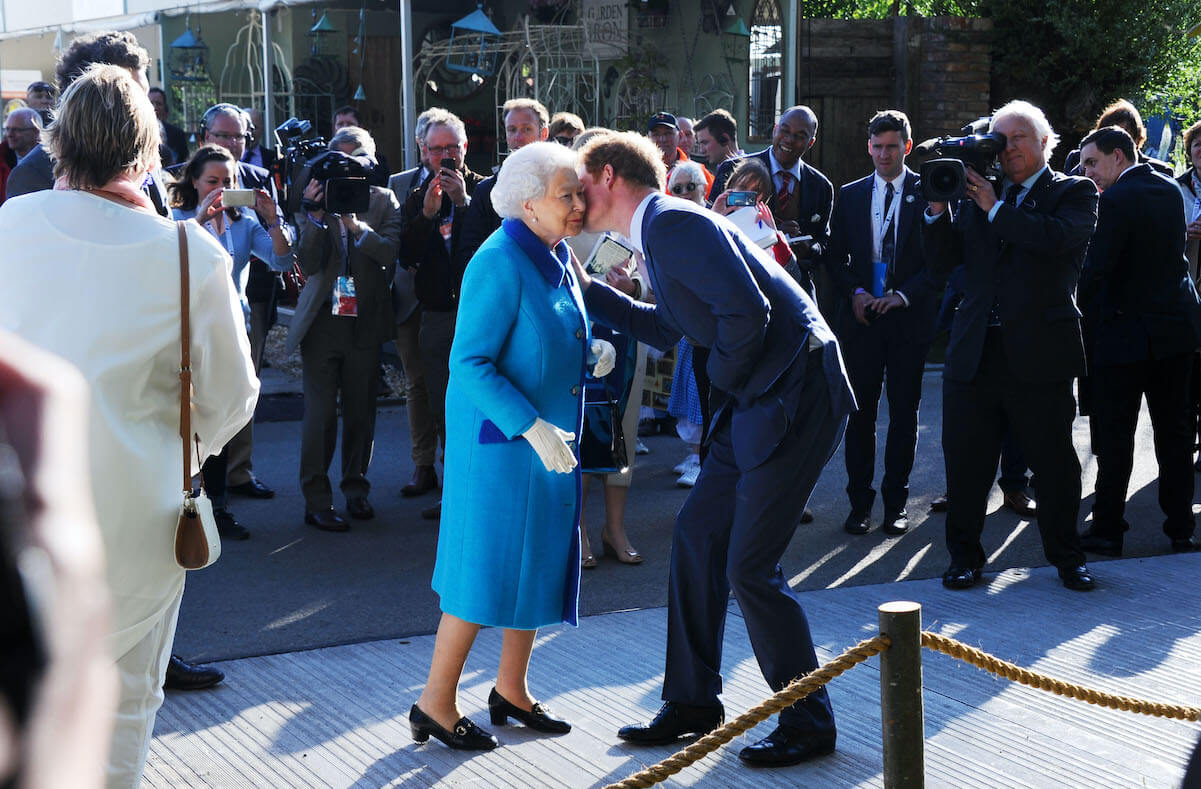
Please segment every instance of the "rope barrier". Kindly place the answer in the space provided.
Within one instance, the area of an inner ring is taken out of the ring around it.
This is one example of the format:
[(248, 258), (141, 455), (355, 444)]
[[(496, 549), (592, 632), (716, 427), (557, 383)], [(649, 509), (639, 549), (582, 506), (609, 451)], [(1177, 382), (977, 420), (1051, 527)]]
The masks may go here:
[(889, 637), (881, 635), (863, 641), (849, 648), (836, 658), (793, 682), (761, 703), (657, 764), (647, 767), (619, 782), (609, 785), (606, 789), (646, 789), (679, 772), (774, 714), (800, 700), (851, 668), (886, 650), (891, 643)]
[(1126, 697), (1095, 690), (1044, 675), (1002, 660), (980, 650), (944, 636), (925, 631), (921, 635), (922, 646), (946, 654), (1001, 677), (1032, 687), (1104, 707), (1160, 717), (1192, 721), (1201, 720), (1201, 708), (1161, 703)]

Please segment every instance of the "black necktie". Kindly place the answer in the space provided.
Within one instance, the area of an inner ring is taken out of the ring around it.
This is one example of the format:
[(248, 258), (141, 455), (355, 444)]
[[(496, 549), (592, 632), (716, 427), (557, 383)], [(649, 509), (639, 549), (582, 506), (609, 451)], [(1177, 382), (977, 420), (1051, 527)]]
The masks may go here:
[[(1016, 207), (1018, 197), (1023, 189), (1022, 183), (1012, 183), (1006, 190), (1004, 200), (1006, 204)], [(1001, 324), (999, 313), (999, 293), (995, 293), (993, 302), (990, 311), (988, 322), (988, 327), (999, 327)]]
[(884, 225), (881, 238), (881, 262), (886, 264), (891, 274), (895, 256), (895, 234), (892, 219), (891, 208), (895, 193), (894, 186), (890, 182), (886, 184), (884, 200)]
[(1013, 183), (1007, 188), (1004, 200), (1004, 202), (1012, 206), (1017, 206), (1017, 200), (1023, 188), (1022, 183)]

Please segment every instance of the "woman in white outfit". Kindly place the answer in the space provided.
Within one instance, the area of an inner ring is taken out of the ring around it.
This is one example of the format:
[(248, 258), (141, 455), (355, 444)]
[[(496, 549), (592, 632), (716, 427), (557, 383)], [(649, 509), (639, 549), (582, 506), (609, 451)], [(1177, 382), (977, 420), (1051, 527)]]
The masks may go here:
[[(8, 251), (0, 260), (0, 325), (77, 365), (91, 388), (89, 428), (79, 445), (87, 449), (97, 514), (104, 543), (113, 607), (109, 646), (119, 675), (119, 699), (107, 773), (108, 786), (137, 787), (147, 753), (184, 585), (184, 572), (174, 562), (173, 539), (180, 503), (183, 468), (179, 430), (180, 286), (176, 224), (157, 215), (142, 186), (158, 162), (159, 128), (146, 92), (125, 68), (95, 64), (65, 91), (56, 119), (42, 140), (57, 164), (55, 189), (10, 199), (0, 209), (0, 232)], [(233, 284), (230, 258), (220, 244), (195, 222), (188, 222), (192, 374), (192, 429), (200, 437), (199, 457), (221, 447), (251, 418), (258, 393), (242, 313)]]

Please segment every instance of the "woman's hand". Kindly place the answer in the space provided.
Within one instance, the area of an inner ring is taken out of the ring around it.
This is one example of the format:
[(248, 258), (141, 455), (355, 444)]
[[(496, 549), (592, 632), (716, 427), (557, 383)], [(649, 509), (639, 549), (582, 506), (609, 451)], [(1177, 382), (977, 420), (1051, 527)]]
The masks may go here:
[(774, 218), (770, 210), (764, 201), (757, 202), (757, 211), (756, 218), (774, 230), (777, 230)]
[(542, 462), (547, 471), (559, 473), (568, 473), (578, 464), (573, 451), (567, 442), (575, 439), (575, 433), (564, 431), (539, 417), (537, 417), (533, 425), (522, 434)]
[(223, 233), (225, 223), (221, 220), (224, 208), (222, 198), (223, 188), (216, 188), (208, 193), (198, 204), (195, 217), (196, 221), (202, 226), (210, 222), (214, 223), (217, 234)]
[(616, 351), (613, 345), (607, 341), (595, 339), (590, 343), (590, 354), (595, 360), (591, 374), (595, 378), (602, 378), (610, 373), (614, 369), (616, 361)]
[(255, 211), (264, 221), (267, 226), (273, 226), (278, 220), (278, 210), (275, 202), (266, 190), (260, 188), (255, 190), (255, 203), (254, 207)]
[(731, 190), (727, 189), (718, 195), (711, 206), (712, 210), (722, 215), (727, 215), (736, 209), (727, 206), (727, 197)]

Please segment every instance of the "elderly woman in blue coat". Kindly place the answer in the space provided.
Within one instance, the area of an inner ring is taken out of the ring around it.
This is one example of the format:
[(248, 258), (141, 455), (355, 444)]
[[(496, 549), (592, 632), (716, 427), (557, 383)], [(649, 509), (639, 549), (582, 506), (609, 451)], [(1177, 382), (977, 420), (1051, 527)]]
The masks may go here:
[(579, 478), (574, 440), (581, 426), (583, 381), (587, 371), (601, 377), (612, 369), (615, 351), (607, 342), (591, 340), (582, 297), (562, 239), (581, 231), (585, 206), (573, 151), (554, 143), (533, 143), (507, 158), (490, 198), (504, 221), (472, 258), (463, 280), (446, 397), (447, 428), (443, 506), (433, 584), (443, 610), (426, 687), (410, 712), (412, 735), (420, 743), (433, 736), (455, 749), (488, 750), (499, 744), (494, 736), (463, 716), (457, 704), (458, 683), (469, 651), (481, 625), (504, 628), (500, 664), (488, 701), (491, 723), (502, 726), (510, 717), (539, 732), (565, 733), (572, 727), (533, 699), (527, 685), (527, 673), (537, 628), (561, 622), (577, 625), (580, 555), (578, 530)]

